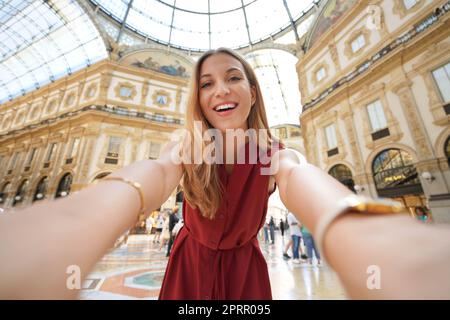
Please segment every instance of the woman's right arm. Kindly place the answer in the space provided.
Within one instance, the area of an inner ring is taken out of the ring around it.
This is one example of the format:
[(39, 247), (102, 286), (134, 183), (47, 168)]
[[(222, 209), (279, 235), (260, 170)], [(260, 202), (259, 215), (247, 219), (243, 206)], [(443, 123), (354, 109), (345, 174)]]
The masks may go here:
[[(70, 289), (66, 282), (77, 279), (72, 270), (80, 270), (80, 276), (83, 280), (93, 267), (113, 245), (116, 239), (132, 226), (137, 220), (140, 203), (139, 193), (131, 186), (119, 181), (102, 181), (97, 184), (84, 189), (65, 198), (54, 201), (44, 201), (24, 209), (0, 215), (0, 298), (12, 299), (31, 298), (75, 298), (79, 291)], [(114, 172), (111, 176), (119, 176), (141, 184), (144, 195), (144, 202), (148, 213), (162, 205), (179, 183), (182, 176), (182, 166), (171, 161), (171, 152), (176, 144), (172, 142), (167, 145), (158, 160), (146, 160), (138, 162)]]

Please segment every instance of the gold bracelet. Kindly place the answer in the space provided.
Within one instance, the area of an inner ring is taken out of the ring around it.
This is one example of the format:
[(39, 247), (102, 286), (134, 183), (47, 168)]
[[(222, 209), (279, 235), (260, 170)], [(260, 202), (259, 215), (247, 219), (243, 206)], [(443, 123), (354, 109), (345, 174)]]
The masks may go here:
[(110, 180), (124, 182), (131, 186), (136, 190), (138, 191), (140, 199), (141, 204), (138, 215), (138, 222), (140, 222), (144, 217), (145, 208), (144, 203), (144, 196), (141, 185), (137, 182), (132, 181), (121, 177), (115, 176), (109, 177), (111, 176), (107, 176), (100, 180), (103, 181)]

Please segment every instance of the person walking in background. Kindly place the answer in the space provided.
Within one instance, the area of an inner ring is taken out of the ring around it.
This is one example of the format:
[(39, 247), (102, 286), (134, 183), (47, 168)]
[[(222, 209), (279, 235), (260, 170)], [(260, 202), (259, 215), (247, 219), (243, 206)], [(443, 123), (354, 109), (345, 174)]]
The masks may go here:
[(285, 228), (283, 219), (280, 219), (280, 223), (279, 224), (282, 237), (284, 237), (284, 234)]
[(301, 231), (306, 249), (307, 253), (307, 261), (309, 265), (312, 265), (313, 253), (313, 251), (317, 261), (317, 265), (320, 266), (321, 264), (321, 259), (320, 254), (317, 249), (313, 238), (312, 235), (306, 227), (302, 224), (301, 225)]
[(147, 219), (146, 220), (146, 229), (147, 235), (149, 235), (149, 239), (151, 239), (150, 237), (151, 237), (154, 221), (153, 217), (151, 216), (153, 215), (149, 215)]
[(167, 250), (166, 257), (169, 257), (172, 246), (173, 245), (174, 237), (173, 231), (176, 224), (178, 223), (179, 219), (177, 215), (178, 211), (178, 206), (175, 206), (169, 214), (169, 239), (168, 246)]
[(269, 243), (269, 226), (267, 222), (266, 222), (263, 227), (264, 235), (264, 241), (266, 244)]
[(300, 263), (299, 249), (300, 247), (301, 232), (298, 220), (296, 218), (291, 212), (289, 212), (287, 217), (290, 229), (290, 232), (292, 240), (293, 262), (297, 264)]
[(161, 234), (163, 229), (164, 224), (164, 220), (163, 213), (161, 212), (159, 212), (157, 217), (156, 220), (156, 226), (155, 237), (153, 242), (156, 243), (160, 243)]
[(284, 248), (283, 255), (284, 258), (288, 260), (292, 258), (288, 255), (287, 251), (288, 253), (289, 248), (291, 248), (293, 243), (292, 238), (287, 242), (287, 243)]
[(271, 244), (274, 244), (275, 240), (275, 223), (273, 217), (271, 217), (270, 220), (269, 224), (270, 232)]
[(169, 216), (167, 212), (163, 212), (165, 213), (161, 214), (163, 218), (163, 225), (161, 235), (161, 243), (159, 249), (159, 251), (166, 245), (168, 244), (170, 238), (169, 225)]

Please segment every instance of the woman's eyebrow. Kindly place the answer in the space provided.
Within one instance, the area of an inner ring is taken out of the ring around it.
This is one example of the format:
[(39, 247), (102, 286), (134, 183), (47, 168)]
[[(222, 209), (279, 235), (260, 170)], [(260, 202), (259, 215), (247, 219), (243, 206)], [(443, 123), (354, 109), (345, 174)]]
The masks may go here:
[[(230, 68), (226, 71), (226, 75), (227, 74), (231, 72), (236, 71), (243, 73), (244, 72), (240, 69), (236, 67), (232, 67)], [(211, 77), (211, 74), (204, 74), (200, 76), (200, 80), (201, 79), (204, 77)]]
[(240, 69), (236, 67), (232, 67), (230, 68), (225, 72), (228, 73), (229, 73), (233, 71), (238, 71), (242, 73), (243, 71)]

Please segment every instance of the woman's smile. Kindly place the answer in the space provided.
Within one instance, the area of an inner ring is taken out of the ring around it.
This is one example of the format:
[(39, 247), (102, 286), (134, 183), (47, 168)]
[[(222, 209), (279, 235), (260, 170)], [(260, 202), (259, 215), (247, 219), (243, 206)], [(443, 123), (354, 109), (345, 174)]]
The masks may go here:
[(218, 115), (222, 117), (226, 117), (230, 115), (235, 111), (239, 104), (235, 103), (225, 102), (227, 103), (220, 104), (214, 107), (214, 111), (216, 111)]

